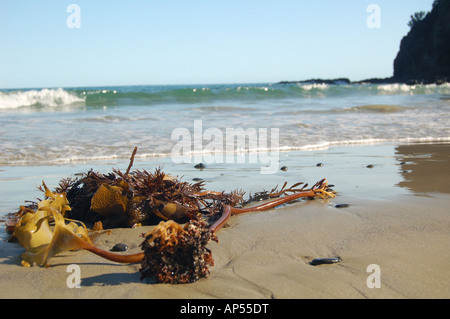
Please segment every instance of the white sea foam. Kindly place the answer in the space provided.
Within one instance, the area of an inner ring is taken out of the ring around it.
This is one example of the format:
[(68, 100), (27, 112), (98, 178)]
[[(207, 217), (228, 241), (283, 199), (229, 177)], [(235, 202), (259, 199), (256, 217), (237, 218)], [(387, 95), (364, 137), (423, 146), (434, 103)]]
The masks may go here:
[(68, 92), (61, 88), (55, 89), (49, 89), (45, 88), (40, 90), (16, 91), (0, 92), (0, 109), (15, 109), (21, 107), (33, 106), (37, 105), (42, 106), (53, 107), (63, 105), (71, 105), (77, 103), (81, 103), (85, 101), (85, 99), (79, 97), (73, 93)]
[(411, 86), (404, 84), (395, 83), (393, 84), (385, 84), (377, 86), (377, 89), (382, 92), (385, 91), (390, 93), (393, 92), (409, 92), (414, 90), (415, 88), (415, 86)]
[(433, 84), (429, 84), (423, 85), (424, 84), (414, 85), (410, 85), (398, 83), (377, 85), (377, 89), (381, 95), (386, 94), (386, 95), (399, 94), (408, 94), (412, 95), (417, 94), (433, 94), (435, 93), (446, 94), (450, 93), (449, 89), (450, 87), (450, 83), (447, 82), (440, 85)]
[(345, 146), (372, 145), (388, 143), (400, 143), (404, 144), (429, 143), (450, 143), (450, 137), (432, 137), (410, 138), (378, 138), (356, 139), (352, 139), (336, 141), (329, 141), (319, 142), (315, 144), (312, 143), (310, 144), (299, 146), (283, 146), (278, 149), (279, 152), (302, 151), (307, 151), (326, 150), (332, 147), (337, 146)]
[(319, 90), (324, 90), (328, 88), (329, 86), (327, 84), (323, 83), (314, 83), (312, 84), (304, 84), (300, 85), (301, 88), (307, 91), (310, 91), (314, 89)]

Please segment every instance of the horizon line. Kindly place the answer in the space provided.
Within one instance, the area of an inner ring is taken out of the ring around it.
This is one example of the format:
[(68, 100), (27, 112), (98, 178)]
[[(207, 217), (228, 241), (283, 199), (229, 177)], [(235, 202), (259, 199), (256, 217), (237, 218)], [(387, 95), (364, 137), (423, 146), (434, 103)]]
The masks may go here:
[(321, 77), (310, 78), (302, 80), (284, 80), (274, 81), (264, 82), (266, 81), (258, 82), (226, 82), (218, 83), (220, 82), (208, 83), (177, 83), (169, 84), (165, 83), (157, 84), (113, 84), (91, 85), (81, 85), (59, 86), (37, 86), (15, 87), (0, 87), (0, 90), (22, 90), (45, 89), (56, 89), (60, 88), (65, 89), (86, 88), (109, 87), (122, 87), (145, 86), (186, 86), (207, 85), (211, 85), (252, 84), (268, 84), (291, 83), (296, 83), (312, 81), (316, 80), (329, 81), (344, 79), (350, 81), (350, 84), (356, 84), (360, 82), (377, 79), (381, 80), (392, 79), (393, 75), (389, 77), (384, 77), (376, 78), (378, 77), (366, 78), (361, 80), (355, 81), (349, 79), (351, 78), (345, 77), (321, 78)]

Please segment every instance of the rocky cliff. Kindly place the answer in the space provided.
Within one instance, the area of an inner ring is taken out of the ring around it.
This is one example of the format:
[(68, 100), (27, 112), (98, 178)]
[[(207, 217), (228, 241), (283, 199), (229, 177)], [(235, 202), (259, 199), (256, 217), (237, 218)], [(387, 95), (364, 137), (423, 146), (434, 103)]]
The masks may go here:
[(410, 22), (411, 28), (408, 34), (402, 39), (399, 52), (394, 62), (394, 71), (393, 80), (397, 82), (424, 83), (441, 82), (450, 81), (450, 0), (435, 0), (432, 10), (422, 18), (418, 20), (413, 20)]

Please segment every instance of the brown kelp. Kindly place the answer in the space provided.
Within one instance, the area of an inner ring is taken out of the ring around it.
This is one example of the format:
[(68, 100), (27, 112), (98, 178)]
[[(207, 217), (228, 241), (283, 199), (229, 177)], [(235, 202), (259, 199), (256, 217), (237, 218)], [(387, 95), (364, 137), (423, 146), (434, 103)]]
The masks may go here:
[(141, 264), (141, 278), (149, 277), (153, 278), (158, 282), (175, 284), (184, 283), (191, 283), (209, 274), (209, 267), (214, 265), (214, 263), (211, 252), (206, 246), (211, 240), (217, 241), (215, 234), (206, 226), (204, 222), (197, 220), (191, 220), (183, 227), (174, 221), (162, 222), (157, 226), (152, 231), (145, 235), (145, 239), (141, 246), (144, 251), (144, 255)]
[(221, 192), (213, 192), (205, 190), (202, 182), (192, 184), (167, 175), (159, 168), (153, 173), (143, 170), (130, 171), (134, 158), (134, 151), (129, 166), (125, 173), (115, 169), (107, 174), (90, 171), (75, 179), (63, 179), (55, 190), (56, 193), (65, 193), (70, 204), (71, 210), (68, 215), (70, 218), (80, 220), (87, 223), (102, 222), (105, 228), (124, 227), (131, 227), (135, 225), (153, 223), (161, 219), (166, 220), (179, 220), (183, 218), (190, 219), (199, 214), (213, 214), (219, 210), (221, 204), (236, 205), (243, 202), (243, 192), (237, 191), (228, 194)]
[[(214, 261), (211, 255), (211, 251), (205, 247), (211, 240), (217, 241), (216, 232), (223, 227), (231, 216), (248, 212), (261, 211), (273, 208), (286, 203), (306, 197), (311, 198), (318, 197), (322, 198), (335, 197), (335, 192), (328, 188), (326, 181), (322, 180), (309, 189), (295, 190), (294, 194), (287, 195), (254, 207), (242, 208), (237, 208), (230, 205), (223, 204), (215, 221), (210, 225), (206, 225), (203, 221), (191, 220), (183, 228), (174, 221), (162, 222), (150, 233), (145, 236), (146, 238), (142, 244), (144, 255), (141, 265), (141, 278), (151, 277), (159, 282), (170, 283), (186, 283), (193, 282), (209, 274), (209, 266), (214, 266)], [(281, 193), (273, 196), (279, 197)]]
[[(13, 235), (26, 250), (22, 255), (22, 265), (28, 267), (33, 265), (48, 266), (48, 260), (54, 256), (64, 251), (72, 250), (85, 249), (110, 260), (119, 262), (123, 262), (120, 255), (116, 255), (100, 249), (93, 245), (92, 240), (99, 234), (100, 230), (88, 230), (84, 223), (66, 218), (64, 218), (64, 213), (70, 209), (65, 194), (60, 194), (49, 191), (44, 182), (43, 184), (47, 198), (48, 199), (38, 202), (36, 211), (30, 208), (21, 207), (20, 213), (22, 214), (14, 226)], [(127, 256), (127, 262), (131, 262), (134, 256)], [(138, 262), (143, 258), (140, 254), (134, 262)]]
[[(45, 195), (45, 199), (36, 203), (32, 202), (27, 206), (21, 206), (19, 212), (9, 216), (7, 226), (20, 243), (26, 250), (22, 257), (24, 266), (37, 265), (47, 266), (51, 257), (65, 250), (85, 249), (111, 261), (122, 263), (141, 263), (141, 278), (152, 277), (158, 282), (177, 284), (193, 282), (209, 274), (209, 269), (214, 263), (210, 249), (206, 247), (210, 241), (217, 241), (216, 233), (227, 221), (230, 216), (252, 211), (262, 211), (303, 198), (327, 198), (335, 196), (335, 192), (322, 180), (309, 189), (307, 184), (298, 183), (287, 189), (287, 183), (279, 190), (275, 188), (268, 192), (259, 192), (244, 201), (244, 191), (236, 191), (229, 193), (206, 190), (202, 182), (192, 184), (167, 175), (159, 168), (153, 173), (143, 170), (131, 170), (137, 148), (130, 157), (130, 163), (125, 173), (115, 169), (110, 173), (103, 174), (90, 171), (75, 179), (63, 179), (54, 191), (50, 191), (44, 182), (41, 188)], [(98, 234), (98, 229), (120, 227), (132, 227), (145, 224), (157, 225), (145, 235), (141, 247), (144, 252), (131, 255), (123, 255), (101, 250), (93, 244), (93, 235)], [(258, 206), (251, 206), (252, 202), (266, 200)], [(90, 231), (85, 225), (92, 226)]]

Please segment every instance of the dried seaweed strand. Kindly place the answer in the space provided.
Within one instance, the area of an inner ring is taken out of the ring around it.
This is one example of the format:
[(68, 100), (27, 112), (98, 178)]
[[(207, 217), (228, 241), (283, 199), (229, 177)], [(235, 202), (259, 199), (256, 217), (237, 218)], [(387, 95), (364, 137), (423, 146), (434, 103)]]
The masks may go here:
[(210, 228), (211, 232), (216, 232), (225, 225), (227, 221), (232, 215), (236, 215), (244, 213), (257, 211), (261, 211), (277, 207), (277, 206), (291, 202), (301, 198), (312, 198), (316, 196), (323, 198), (328, 197), (334, 197), (334, 191), (328, 189), (326, 181), (322, 180), (314, 185), (311, 189), (299, 192), (280, 198), (273, 200), (258, 206), (247, 208), (236, 208), (226, 204), (223, 208), (222, 215)]
[(134, 162), (134, 158), (137, 152), (137, 147), (135, 147), (131, 156), (129, 165), (126, 171), (125, 176), (128, 176), (131, 168)]

